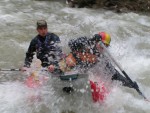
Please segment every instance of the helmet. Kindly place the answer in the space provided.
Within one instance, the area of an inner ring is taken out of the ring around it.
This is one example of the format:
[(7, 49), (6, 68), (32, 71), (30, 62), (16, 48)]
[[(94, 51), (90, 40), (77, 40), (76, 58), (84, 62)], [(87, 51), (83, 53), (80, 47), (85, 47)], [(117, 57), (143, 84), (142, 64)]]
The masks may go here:
[(107, 45), (110, 45), (111, 38), (109, 34), (105, 32), (100, 32), (98, 33), (101, 37), (102, 42)]

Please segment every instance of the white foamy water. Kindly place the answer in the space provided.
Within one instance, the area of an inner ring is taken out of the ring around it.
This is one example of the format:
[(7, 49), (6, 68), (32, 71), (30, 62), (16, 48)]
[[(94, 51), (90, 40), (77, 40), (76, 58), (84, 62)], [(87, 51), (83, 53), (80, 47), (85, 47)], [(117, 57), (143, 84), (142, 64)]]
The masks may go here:
[[(101, 31), (107, 31), (112, 37), (111, 45), (109, 49), (113, 57), (119, 62), (130, 77), (138, 83), (141, 90), (146, 96), (148, 98), (150, 98), (150, 73), (149, 69), (150, 65), (150, 17), (133, 13), (118, 14), (100, 9), (89, 9), (85, 8), (81, 9), (74, 9), (66, 7), (64, 2), (50, 1), (17, 0), (0, 0), (0, 52), (1, 50), (0, 59), (0, 68), (20, 68), (23, 64), (24, 58), (31, 39), (37, 34), (36, 29), (36, 21), (39, 19), (45, 19), (48, 23), (49, 31), (57, 34), (60, 38), (62, 42), (62, 48), (67, 54), (70, 50), (67, 46), (69, 39), (76, 38), (80, 36), (87, 36), (91, 37), (92, 35)], [(78, 113), (145, 113), (149, 113), (150, 109), (150, 103), (143, 100), (134, 89), (126, 88), (118, 85), (113, 87), (108, 97), (103, 105), (96, 103), (96, 104), (92, 102), (90, 93), (89, 84), (86, 79), (80, 79), (73, 84), (78, 88), (77, 92), (71, 95), (65, 94), (62, 90), (64, 83), (58, 79), (50, 79), (47, 84), (40, 89), (37, 90), (28, 88), (23, 84), (26, 75), (16, 72), (0, 72), (0, 113), (61, 113), (64, 111), (68, 111)]]

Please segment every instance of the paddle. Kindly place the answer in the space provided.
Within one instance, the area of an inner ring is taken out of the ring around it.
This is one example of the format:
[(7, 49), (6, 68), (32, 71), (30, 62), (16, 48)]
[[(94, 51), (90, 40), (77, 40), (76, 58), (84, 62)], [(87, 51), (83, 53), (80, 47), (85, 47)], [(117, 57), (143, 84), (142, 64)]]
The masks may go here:
[(145, 96), (140, 90), (138, 85), (134, 80), (134, 83), (123, 69), (120, 64), (116, 62), (116, 61), (112, 56), (105, 46), (101, 41), (100, 43), (101, 47), (103, 47), (104, 51), (109, 55), (111, 59), (116, 65), (125, 76), (129, 81), (130, 82), (132, 87), (135, 89), (136, 89), (136, 90), (139, 94), (140, 95), (146, 100), (149, 101)]
[(0, 69), (0, 71), (21, 71), (21, 69), (17, 68), (19, 69)]

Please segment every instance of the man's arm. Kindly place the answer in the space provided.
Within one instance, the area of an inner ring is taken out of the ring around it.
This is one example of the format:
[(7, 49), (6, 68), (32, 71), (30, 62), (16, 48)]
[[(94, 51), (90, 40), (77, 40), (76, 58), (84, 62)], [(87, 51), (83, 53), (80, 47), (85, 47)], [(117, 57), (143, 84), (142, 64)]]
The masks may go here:
[(33, 39), (30, 43), (28, 50), (26, 53), (26, 59), (25, 57), (24, 67), (30, 67), (30, 65), (32, 61), (34, 53), (36, 50), (36, 41)]
[(118, 70), (116, 70), (114, 66), (109, 62), (107, 62), (106, 69), (106, 71), (112, 72), (113, 74), (113, 75), (111, 79), (113, 80), (117, 80), (123, 83), (122, 84), (122, 85), (127, 87), (132, 88), (133, 86), (132, 82), (131, 84), (130, 81), (128, 79), (118, 72)]
[(127, 87), (132, 88), (132, 84), (123, 76), (116, 70), (114, 71), (116, 71), (114, 75), (112, 76), (112, 80), (117, 80), (122, 82), (122, 85)]

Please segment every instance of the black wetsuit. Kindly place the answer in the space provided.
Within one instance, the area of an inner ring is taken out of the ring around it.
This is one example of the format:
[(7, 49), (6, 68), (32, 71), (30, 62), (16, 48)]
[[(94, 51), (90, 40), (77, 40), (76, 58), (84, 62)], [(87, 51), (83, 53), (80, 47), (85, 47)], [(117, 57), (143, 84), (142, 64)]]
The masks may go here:
[(44, 37), (43, 37), (39, 35), (38, 34), (35, 38), (34, 37), (30, 43), (28, 50), (26, 53), (25, 64), (24, 66), (26, 67), (30, 67), (31, 61), (32, 63), (33, 55), (36, 53), (37, 58), (41, 60), (43, 68), (44, 67), (51, 65), (49, 64), (57, 65), (58, 62), (61, 57), (62, 53), (62, 51), (58, 44), (60, 43), (60, 40), (58, 36), (52, 33), (46, 33), (48, 34)]

